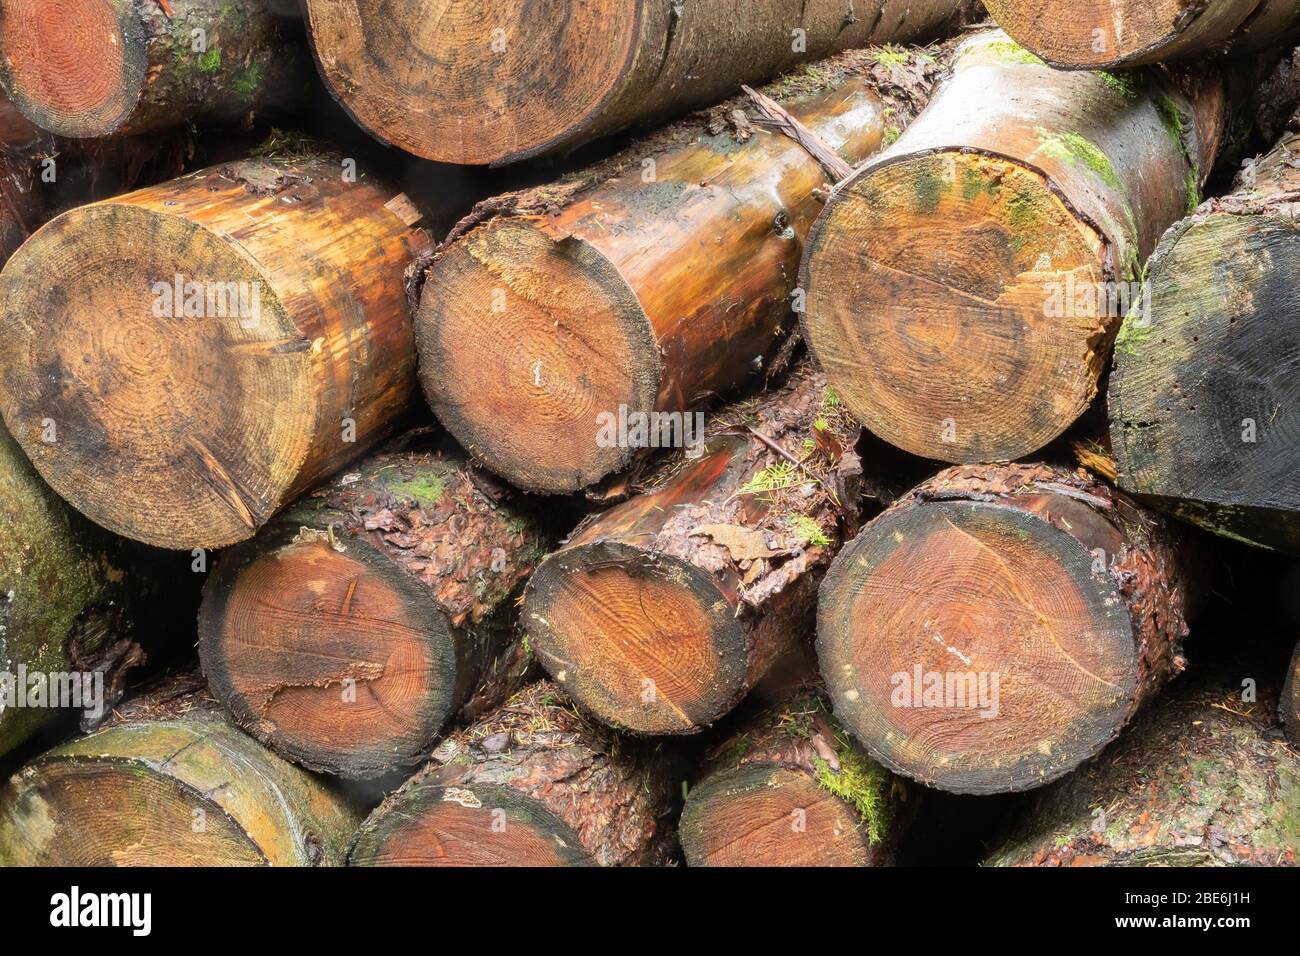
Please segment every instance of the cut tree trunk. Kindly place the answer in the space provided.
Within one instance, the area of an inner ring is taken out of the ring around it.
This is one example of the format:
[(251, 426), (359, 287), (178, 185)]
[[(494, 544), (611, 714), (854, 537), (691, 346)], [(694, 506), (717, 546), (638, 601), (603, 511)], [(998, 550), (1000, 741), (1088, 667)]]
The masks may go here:
[(903, 782), (871, 759), (833, 719), (821, 693), (805, 691), (755, 717), (716, 750), (701, 780), (689, 790), (680, 823), (679, 839), (689, 866), (889, 866), (900, 836), (919, 794), (909, 793)]
[(6, 0), (0, 19), (0, 86), (27, 118), (40, 127), (61, 136), (81, 138), (145, 132), (187, 122), (198, 116), (233, 115), (273, 106), (288, 106), (308, 87), (310, 62), (302, 43), (300, 26), (276, 13), (266, 0), (133, 0)]
[(316, 778), (275, 756), (220, 717), (213, 703), (203, 696), (201, 681), (189, 680), (134, 703), (106, 729), (55, 748), (20, 769), (0, 793), (0, 865), (41, 866), (215, 866), (248, 865), (303, 866), (340, 865), (360, 819), (341, 797)]
[(1036, 787), (1067, 773), (1114, 739), (1138, 708), (1185, 665), (1180, 649), (1186, 628), (1186, 549), (1173, 528), (1089, 477), (1041, 465), (953, 467), (924, 483), (873, 521), (838, 555), (821, 588), (817, 632), (818, 661), (838, 717), (882, 764), (932, 787), (959, 793), (1011, 792)]
[[(69, 509), (37, 476), (20, 449), (0, 427), (0, 670), (8, 687), (0, 686), (0, 756), (17, 746), (59, 713), (47, 705), (19, 706), (34, 678), (47, 688), (51, 676), (100, 670), (109, 705), (114, 703), (127, 673), (144, 660), (140, 648), (131, 640), (128, 614), (133, 606), (132, 597), (145, 592), (145, 576), (138, 571), (128, 580), (123, 553), (113, 539)], [(95, 710), (92, 700), (82, 700), (85, 710)]]
[(158, 546), (185, 549), (225, 546), (250, 537), (278, 510), (390, 433), (416, 396), (414, 340), (401, 276), (414, 257), (430, 250), (408, 198), (365, 179), (346, 176), (346, 163), (253, 159), (218, 166), (119, 198), (70, 211), (43, 227), (15, 254), (0, 277), (0, 327), (10, 345), (0, 356), (0, 384), (5, 422), (46, 480), (84, 514), (117, 533)]
[(805, 0), (751, 0), (740, 16), (731, 0), (695, 0), (687, 4), (620, 0), (575, 5), (566, 0), (504, 5), (484, 0), (446, 4), (432, 17), (424, 0), (359, 0), (345, 5), (332, 0), (306, 0), (308, 26), (320, 71), (331, 92), (361, 125), (380, 139), (422, 157), (451, 163), (502, 164), (568, 149), (631, 124), (670, 117), (730, 96), (741, 84), (773, 76), (803, 62), (871, 44), (928, 39), (955, 25), (975, 5), (965, 0), (862, 0), (821, 3), (810, 11)]
[(1249, 53), (1267, 46), (1284, 46), (1300, 35), (1300, 7), (1292, 0), (1211, 0), (1190, 4), (1185, 0), (984, 0), (988, 13), (1011, 37), (1057, 69), (1099, 69), (1136, 66), (1213, 55), (1231, 47), (1234, 53)]
[(810, 234), (801, 273), (807, 308), (803, 320), (808, 343), (848, 408), (876, 435), (921, 457), (953, 462), (999, 461), (1031, 454), (1061, 434), (1091, 402), (1126, 304), (1140, 290), (1139, 267), (1164, 229), (1199, 202), (1199, 185), (1217, 152), (1225, 101), (1222, 84), (1209, 74), (1181, 86), (1157, 70), (1121, 75), (1053, 71), (995, 30), (970, 38), (956, 50), (951, 78), (937, 89), (928, 107), (891, 147), (839, 185)]
[(515, 638), (515, 598), (552, 539), (535, 517), (489, 477), (475, 473), (452, 445), (442, 449), (418, 438), (411, 450), (378, 454), (293, 506), (252, 540), (225, 554), (207, 584), (199, 625), (199, 653), (213, 692), (233, 715), (236, 723), (279, 754), (313, 769), (353, 778), (373, 777), (426, 760), (447, 720), (469, 703), (469, 718), (499, 704), (518, 688), (531, 660)]
[[(602, 432), (602, 422), (634, 421), (655, 411), (678, 412), (754, 382), (792, 327), (790, 305), (803, 239), (822, 206), (814, 192), (835, 178), (793, 137), (758, 127), (747, 98), (720, 106), (711, 119), (684, 120), (605, 162), (550, 185), (485, 201), (431, 263), (416, 323), (422, 385), (438, 417), (472, 454), (522, 488), (550, 492), (576, 491), (626, 466), (638, 450)], [(941, 64), (937, 56), (911, 51), (901, 65), (878, 51), (854, 51), (772, 85), (767, 91), (847, 164), (860, 162), (900, 129), (923, 104)]]
[(1300, 174), (1295, 165), (1300, 135), (1289, 135), (1273, 151), (1245, 168), (1234, 192), (1209, 202), (1165, 233), (1146, 270), (1151, 289), (1150, 316), (1135, 315), (1121, 329), (1108, 396), (1113, 447), (1120, 486), (1216, 533), (1300, 555), (1300, 321), (1300, 234), (1295, 221)]
[(1298, 644), (1291, 661), (1285, 682), (1279, 709), (1284, 730), (1288, 738), (1295, 747), (1300, 748), (1300, 644)]
[(671, 761), (655, 744), (620, 739), (615, 733), (581, 715), (558, 687), (543, 680), (521, 691), (502, 708), (445, 740), (436, 750), (430, 763), (375, 810), (362, 826), (349, 855), (350, 866), (523, 866), (652, 865), (666, 863), (672, 851), (672, 813), (679, 782)]
[(584, 522), (562, 549), (544, 560), (526, 589), (523, 622), (542, 665), (583, 707), (614, 726), (649, 734), (691, 734), (732, 709), (784, 650), (806, 633), (817, 583), (845, 533), (857, 524), (862, 469), (854, 448), (859, 429), (828, 398), (821, 375), (804, 362), (783, 387), (759, 399), (720, 410), (703, 430), (699, 457), (674, 456), (644, 480), (646, 491)]
[(1146, 712), (1116, 745), (1087, 766), (1039, 794), (1004, 845), (985, 862), (990, 866), (1259, 866), (1296, 865), (1300, 844), (1300, 756), (1279, 737), (1269, 706), (1242, 703), (1240, 690), (1190, 685)]

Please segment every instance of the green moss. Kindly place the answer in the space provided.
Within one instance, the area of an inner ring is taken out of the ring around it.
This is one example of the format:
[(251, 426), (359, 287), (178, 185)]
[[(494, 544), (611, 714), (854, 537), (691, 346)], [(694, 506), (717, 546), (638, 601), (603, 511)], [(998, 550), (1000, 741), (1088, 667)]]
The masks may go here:
[(250, 99), (257, 91), (261, 83), (262, 73), (260, 64), (254, 63), (237, 74), (232, 82), (233, 89), (240, 95)]
[(1187, 202), (1187, 215), (1194, 213), (1200, 202), (1200, 192), (1199, 188), (1197, 170), (1191, 168), (1188, 173), (1186, 182)]
[(800, 537), (802, 542), (817, 547), (824, 547), (829, 546), (830, 542), (818, 523), (807, 515), (793, 514), (786, 517), (788, 522)]
[(931, 213), (937, 208), (940, 198), (942, 187), (941, 180), (934, 170), (927, 168), (922, 168), (917, 173), (915, 180), (915, 193), (918, 205), (918, 211), (923, 214)]
[(442, 475), (432, 472), (427, 472), (409, 480), (396, 482), (389, 485), (389, 490), (394, 494), (411, 498), (422, 507), (429, 507), (440, 502), (445, 491), (445, 481)]
[(1046, 65), (1042, 59), (1013, 41), (1009, 39), (986, 44), (983, 48), (998, 57), (1009, 62), (1022, 63), (1038, 65)]
[(873, 61), (882, 66), (893, 67), (906, 65), (910, 58), (909, 51), (890, 44), (885, 44), (873, 53), (872, 57)]
[(1115, 340), (1115, 348), (1117, 352), (1129, 356), (1136, 355), (1138, 351), (1145, 343), (1153, 331), (1151, 324), (1141, 324), (1140, 316), (1133, 314), (1125, 319)]
[(975, 167), (967, 166), (963, 168), (961, 184), (961, 195), (965, 201), (970, 202), (982, 193), (994, 196), (1000, 187), (996, 183), (988, 180)]
[(898, 140), (901, 135), (901, 130), (896, 126), (890, 125), (885, 130), (882, 139), (882, 144), (887, 147), (891, 145)]
[(1007, 203), (1008, 222), (1020, 237), (1031, 232), (1037, 219), (1037, 206), (1034, 195), (1027, 191), (1017, 191)]
[(1042, 139), (1040, 150), (1045, 154), (1076, 167), (1083, 167), (1090, 170), (1109, 186), (1117, 189), (1121, 188), (1120, 180), (1110, 160), (1100, 148), (1079, 134), (1070, 132), (1062, 133), (1052, 133), (1039, 126), (1036, 130)]
[(875, 844), (883, 841), (893, 817), (893, 805), (889, 798), (892, 782), (889, 772), (851, 747), (843, 747), (838, 754), (840, 768), (837, 774), (823, 758), (814, 757), (816, 778), (820, 786), (853, 806), (861, 816), (871, 842)]
[(209, 74), (217, 72), (220, 69), (222, 57), (220, 47), (214, 46), (201, 56), (198, 62), (198, 67), (201, 72)]
[(1127, 100), (1136, 100), (1140, 93), (1139, 74), (1131, 73), (1118, 74), (1107, 71), (1101, 71), (1097, 74), (1109, 88)]

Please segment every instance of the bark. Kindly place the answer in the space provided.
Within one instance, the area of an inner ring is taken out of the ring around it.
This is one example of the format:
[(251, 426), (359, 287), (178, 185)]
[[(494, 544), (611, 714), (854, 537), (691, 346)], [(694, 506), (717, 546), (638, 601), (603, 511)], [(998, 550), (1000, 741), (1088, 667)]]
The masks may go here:
[(1300, 9), (1290, 0), (1216, 0), (1191, 4), (1177, 0), (984, 0), (990, 16), (1019, 43), (1058, 69), (1100, 69), (1135, 66), (1214, 55), (1230, 48), (1234, 53), (1251, 53), (1269, 46), (1282, 46), (1300, 37)]
[(958, 793), (1001, 793), (1034, 788), (1066, 774), (1114, 739), (1136, 711), (1186, 665), (1181, 650), (1190, 591), (1194, 590), (1189, 549), (1174, 528), (1088, 476), (1042, 465), (952, 467), (924, 483), (873, 521), (840, 553), (821, 587), (817, 629), (818, 660), (837, 716), (882, 764), (927, 785)]
[(557, 686), (543, 680), (522, 691), (498, 711), (448, 738), (437, 748), (430, 763), (375, 810), (361, 828), (348, 857), (351, 866), (611, 866), (664, 864), (670, 858), (673, 832), (671, 818), (678, 781), (671, 762), (657, 746), (626, 740), (580, 714)]
[(1199, 202), (1199, 187), (1217, 152), (1224, 115), (1223, 85), (1212, 71), (1176, 81), (1163, 71), (1111, 74), (1054, 71), (996, 31), (977, 34), (957, 48), (951, 77), (937, 89), (929, 105), (895, 144), (838, 186), (809, 236), (801, 273), (807, 304), (803, 328), (813, 352), (850, 410), (877, 436), (922, 457), (951, 462), (1007, 461), (1033, 453), (1057, 437), (1084, 411), (1097, 391), (1099, 377), (1143, 261), (1165, 228)]
[(1117, 745), (1081, 770), (1036, 796), (1022, 821), (986, 864), (1002, 866), (1295, 866), (1300, 837), (1300, 756), (1281, 739), (1267, 705), (1242, 703), (1239, 690), (1191, 685), (1147, 712)]
[[(429, 268), (416, 324), (423, 388), (440, 419), (475, 456), (520, 487), (547, 492), (575, 491), (627, 466), (637, 451), (602, 439), (602, 421), (657, 412), (678, 412), (755, 383), (792, 328), (791, 301), (804, 236), (822, 206), (817, 190), (834, 177), (795, 138), (761, 128), (750, 99), (730, 100), (708, 117), (684, 121), (642, 141), (624, 153), (545, 187), (486, 200), (453, 234)], [(943, 58), (926, 52), (853, 51), (780, 81), (766, 90), (843, 161), (858, 163), (895, 135), (924, 103)]]
[(199, 652), (213, 691), (241, 727), (279, 754), (309, 768), (353, 778), (373, 777), (426, 760), (445, 724), (455, 713), (469, 719), (498, 705), (518, 688), (532, 661), (515, 635), (515, 599), (553, 538), (533, 508), (470, 467), (455, 446), (417, 437), (409, 450), (377, 454), (296, 504), (253, 539), (225, 554), (207, 585), (199, 623)]
[(1300, 750), (1300, 643), (1297, 647), (1289, 666), (1279, 706), (1280, 717), (1287, 737), (1296, 748)]
[(127, 707), (123, 717), (101, 731), (55, 748), (24, 766), (0, 792), (0, 864), (30, 866), (216, 866), (239, 865), (312, 866), (340, 865), (360, 817), (342, 798), (312, 776), (280, 759), (224, 720), (193, 680), (157, 691)]
[(526, 590), (523, 621), (541, 663), (581, 706), (610, 724), (645, 734), (691, 734), (726, 714), (806, 628), (819, 579), (845, 532), (857, 523), (862, 467), (854, 449), (858, 431), (827, 394), (822, 377), (804, 362), (785, 385), (760, 399), (721, 409), (705, 427), (697, 459), (679, 453), (645, 478), (644, 492), (584, 522), (561, 550), (544, 560)]
[(1300, 452), (1300, 327), (1278, 319), (1300, 309), (1300, 234), (1296, 227), (1300, 182), (1295, 156), (1300, 137), (1292, 133), (1270, 153), (1246, 166), (1232, 194), (1210, 201), (1166, 232), (1146, 270), (1151, 287), (1151, 316), (1128, 319), (1117, 341), (1115, 367), (1109, 386), (1111, 436), (1121, 487), (1213, 532), (1254, 544), (1300, 555), (1300, 478), (1294, 465)]
[(266, 108), (291, 106), (307, 86), (310, 64), (295, 17), (287, 20), (266, 0), (171, 0), (167, 5), (151, 0), (72, 0), (54, 5), (40, 0), (8, 0), (0, 22), (0, 86), (31, 122), (60, 136), (83, 138), (149, 132), (204, 116), (236, 115)]
[(688, 792), (680, 824), (680, 841), (689, 866), (890, 866), (896, 846), (920, 795), (871, 759), (834, 720), (821, 692), (805, 689), (748, 721), (737, 733), (716, 748), (700, 779)]
[(389, 434), (415, 398), (414, 343), (401, 277), (413, 258), (430, 248), (407, 197), (324, 159), (287, 160), (253, 159), (229, 163), (64, 214), (40, 229), (11, 260), (0, 279), (3, 298), (0, 326), (11, 345), (0, 358), (4, 421), (47, 481), (78, 509), (112, 531), (156, 546), (188, 549), (225, 546), (249, 538), (277, 511)]
[(857, 0), (809, 5), (801, 0), (760, 0), (747, 4), (742, 17), (727, 0), (700, 0), (688, 4), (623, 0), (577, 5), (560, 0), (508, 7), (482, 1), (444, 6), (433, 18), (423, 2), (366, 0), (342, 6), (332, 0), (306, 0), (308, 26), (320, 71), (331, 92), (361, 125), (381, 140), (428, 159), (467, 164), (504, 164), (543, 154), (561, 152), (630, 125), (666, 119), (732, 95), (738, 87), (843, 50), (875, 44), (931, 39), (954, 26), (977, 5), (963, 0)]

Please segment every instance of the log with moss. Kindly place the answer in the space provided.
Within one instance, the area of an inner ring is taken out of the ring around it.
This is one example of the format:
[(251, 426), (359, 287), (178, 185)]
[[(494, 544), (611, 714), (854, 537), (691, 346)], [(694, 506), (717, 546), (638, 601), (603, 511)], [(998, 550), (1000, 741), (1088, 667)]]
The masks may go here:
[(688, 790), (679, 827), (680, 841), (689, 866), (889, 866), (918, 795), (869, 757), (832, 716), (822, 694), (805, 689), (753, 718), (712, 753), (699, 781)]
[(1242, 703), (1240, 689), (1192, 684), (1150, 708), (1118, 743), (1092, 762), (1035, 797), (1005, 841), (986, 861), (987, 866), (1295, 866), (1300, 852), (1300, 754), (1280, 738), (1270, 705)]
[(1300, 136), (1285, 137), (1272, 152), (1245, 166), (1232, 193), (1212, 200), (1167, 231), (1148, 265), (1151, 312), (1127, 319), (1119, 336), (1109, 390), (1111, 437), (1120, 486), (1218, 534), (1300, 555), (1300, 327), (1289, 319), (1300, 307), (1300, 234), (1295, 219), (1300, 178), (1295, 158)]
[(1300, 8), (1291, 0), (1205, 0), (1196, 4), (1182, 0), (984, 0), (988, 13), (1012, 38), (1057, 69), (1091, 69), (1124, 68), (1214, 55), (1228, 49), (1237, 54), (1257, 53), (1265, 47), (1292, 44), (1300, 37)]
[(360, 818), (353, 808), (321, 781), (275, 756), (222, 718), (199, 681), (181, 679), (127, 705), (107, 728), (54, 748), (20, 769), (0, 792), (0, 865), (17, 866), (340, 866)]
[(662, 865), (672, 859), (675, 801), (681, 784), (672, 759), (656, 744), (625, 739), (581, 714), (558, 686), (542, 680), (521, 691), (497, 711), (447, 738), (434, 752), (431, 762), (383, 803), (364, 821), (348, 857), (351, 866), (611, 866)]
[[(486, 200), (432, 261), (416, 321), (422, 386), (440, 420), (481, 461), (520, 487), (547, 492), (575, 491), (627, 466), (638, 452), (659, 445), (659, 435), (621, 434), (655, 412), (676, 413), (757, 382), (792, 328), (791, 301), (803, 239), (822, 206), (817, 190), (836, 178), (794, 137), (761, 126), (752, 100), (730, 100), (708, 117), (683, 121), (598, 164), (548, 186)], [(844, 54), (777, 82), (765, 90), (844, 164), (857, 164), (905, 125), (925, 101), (942, 59), (930, 52), (877, 49)]]
[(242, 159), (63, 214), (36, 232), (0, 273), (0, 328), (9, 344), (0, 354), (4, 421), (48, 483), (79, 510), (114, 532), (161, 547), (190, 549), (225, 546), (249, 538), (279, 510), (391, 433), (416, 397), (414, 341), (403, 281), (406, 266), (431, 247), (408, 198), (342, 163), (314, 159)]
[(724, 408), (704, 425), (696, 458), (680, 452), (644, 478), (642, 492), (584, 522), (561, 549), (543, 561), (526, 589), (523, 622), (540, 662), (582, 707), (612, 725), (647, 734), (693, 733), (726, 714), (806, 628), (819, 580), (846, 532), (857, 526), (862, 488), (861, 464), (854, 450), (859, 431), (826, 390), (822, 377), (806, 361), (778, 388), (759, 399)]
[(516, 689), (532, 661), (514, 633), (516, 597), (552, 539), (535, 507), (470, 467), (453, 445), (417, 438), (410, 449), (377, 454), (296, 504), (255, 537), (224, 554), (206, 586), (199, 622), (199, 653), (213, 692), (241, 727), (278, 753), (309, 768), (353, 778), (373, 777), (424, 761), (452, 715), (471, 717), (493, 708)]
[(1033, 453), (1061, 434), (1089, 406), (1126, 306), (1141, 297), (1140, 266), (1164, 229), (1198, 204), (1201, 184), (1217, 152), (1225, 100), (1222, 85), (1211, 71), (1177, 82), (1158, 70), (1120, 75), (1054, 71), (996, 31), (971, 36), (955, 52), (952, 74), (895, 144), (838, 185), (810, 234), (800, 277), (806, 295), (805, 334), (831, 385), (864, 425), (891, 444), (923, 457), (949, 462), (1004, 461)]
[(502, 164), (568, 149), (633, 124), (665, 119), (723, 99), (744, 83), (766, 79), (805, 62), (866, 45), (932, 39), (953, 26), (975, 6), (966, 0), (862, 0), (827, 3), (811, 8), (802, 0), (750, 0), (741, 17), (730, 0), (696, 0), (688, 4), (619, 0), (574, 5), (567, 0), (507, 5), (479, 0), (445, 6), (433, 17), (421, 0), (360, 0), (343, 5), (334, 0), (305, 0), (309, 30), (320, 72), (331, 92), (357, 121), (379, 139), (426, 159), (465, 164)]
[(0, 87), (32, 123), (61, 136), (84, 138), (148, 132), (203, 116), (236, 115), (273, 106), (284, 108), (294, 103), (310, 81), (310, 61), (302, 42), (300, 24), (269, 0), (105, 0), (7, 0), (0, 18)]
[(1169, 679), (1182, 670), (1193, 554), (1174, 526), (1084, 474), (1044, 465), (964, 466), (948, 469), (916, 488), (866, 526), (839, 554), (821, 586), (817, 628), (818, 661), (837, 716), (883, 765), (930, 786), (958, 793), (999, 793), (1029, 789), (1058, 778), (1101, 750)]
[(1279, 706), (1279, 712), (1285, 733), (1294, 746), (1300, 749), (1300, 644), (1298, 644), (1289, 666)]

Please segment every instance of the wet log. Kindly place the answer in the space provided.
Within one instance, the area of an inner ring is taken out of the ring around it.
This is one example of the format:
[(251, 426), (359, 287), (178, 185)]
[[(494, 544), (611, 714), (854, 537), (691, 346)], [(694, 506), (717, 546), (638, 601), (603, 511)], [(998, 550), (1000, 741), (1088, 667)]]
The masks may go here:
[[(416, 323), (421, 381), (436, 414), (471, 453), (516, 485), (537, 491), (566, 492), (583, 488), (624, 467), (656, 437), (622, 440), (617, 430), (656, 411), (676, 413), (754, 383), (792, 328), (791, 299), (804, 235), (822, 207), (814, 192), (836, 178), (792, 137), (759, 127), (752, 101), (738, 98), (706, 118), (683, 121), (606, 161), (549, 186), (494, 198), (478, 206), (476, 226), (462, 225), (430, 266)], [(898, 131), (922, 105), (941, 64), (937, 56), (916, 51), (855, 51), (778, 82), (766, 90), (843, 161), (857, 164)]]
[(971, 37), (956, 50), (952, 74), (897, 142), (838, 186), (809, 236), (801, 273), (807, 308), (802, 320), (809, 345), (848, 408), (877, 436), (921, 457), (950, 462), (1006, 461), (1031, 454), (1061, 434), (1089, 406), (1125, 310), (1141, 294), (1140, 265), (1165, 229), (1200, 201), (1199, 186), (1217, 151), (1225, 102), (1222, 84), (1210, 73), (1176, 83), (1161, 70), (1121, 75), (1053, 71), (996, 30)]
[(527, 687), (500, 709), (441, 743), (429, 764), (378, 807), (362, 825), (349, 855), (350, 866), (609, 866), (662, 864), (671, 859), (674, 801), (679, 785), (670, 760), (656, 745), (622, 739), (607, 728), (581, 715), (558, 687), (544, 680)]
[(1288, 738), (1295, 747), (1300, 749), (1300, 643), (1298, 645), (1290, 663), (1280, 701), (1279, 711), (1284, 730)]
[(1101, 69), (1136, 66), (1215, 55), (1227, 49), (1243, 54), (1295, 42), (1300, 35), (1300, 10), (1292, 0), (1215, 0), (1194, 4), (1174, 0), (992, 0), (984, 0), (988, 13), (1012, 38), (1057, 69)]
[(199, 654), (213, 693), (231, 713), (236, 724), (281, 755), (313, 770), (367, 779), (424, 761), (452, 715), (471, 718), (495, 707), (518, 688), (532, 661), (514, 633), (516, 597), (553, 538), (535, 512), (489, 478), (476, 473), (450, 444), (416, 439), (412, 449), (378, 453), (290, 508), (253, 539), (224, 554), (206, 586), (199, 622)]
[(341, 797), (317, 779), (275, 756), (224, 720), (196, 682), (189, 681), (135, 702), (109, 727), (55, 748), (21, 768), (0, 792), (0, 865), (41, 866), (223, 866), (246, 865), (305, 866), (340, 865), (360, 817)]
[(1075, 773), (1036, 796), (1004, 844), (991, 855), (986, 866), (1295, 866), (1300, 848), (1300, 754), (1281, 740), (1269, 706), (1242, 703), (1238, 690), (1189, 685), (1148, 710), (1115, 746)]
[(804, 362), (782, 387), (755, 400), (722, 409), (704, 426), (698, 458), (681, 452), (644, 478), (644, 491), (584, 522), (561, 549), (543, 561), (526, 588), (523, 621), (540, 662), (582, 707), (614, 726), (646, 734), (694, 733), (727, 713), (807, 627), (818, 582), (846, 531), (857, 525), (862, 468), (854, 449), (858, 430), (828, 394), (821, 375)]
[(419, 0), (361, 0), (343, 6), (333, 0), (306, 0), (307, 21), (318, 66), (327, 86), (348, 112), (377, 138), (426, 159), (469, 164), (504, 164), (543, 154), (561, 152), (632, 124), (668, 118), (731, 96), (742, 83), (758, 81), (838, 51), (875, 44), (932, 39), (954, 24), (974, 6), (964, 0), (859, 0), (821, 4), (811, 9), (800, 0), (757, 0), (746, 5), (743, 17), (728, 0), (698, 0), (689, 4), (613, 0), (577, 5), (561, 0), (506, 6), (481, 0), (445, 6), (433, 17)]
[(1300, 178), (1295, 159), (1300, 136), (1289, 135), (1270, 153), (1245, 167), (1233, 193), (1206, 203), (1166, 232), (1147, 267), (1151, 301), (1150, 317), (1128, 319), (1120, 335), (1108, 393), (1112, 442), (1120, 487), (1221, 535), (1300, 555), (1300, 359), (1300, 327), (1279, 317), (1295, 315), (1300, 306), (1300, 235), (1294, 222)]
[(837, 716), (884, 766), (927, 785), (956, 793), (1001, 793), (1034, 788), (1068, 773), (1115, 738), (1137, 710), (1185, 665), (1180, 646), (1187, 630), (1189, 552), (1171, 523), (1140, 508), (1086, 474), (1039, 465), (952, 467), (919, 486), (866, 526), (838, 555), (820, 590), (817, 630), (818, 662)]
[(688, 792), (679, 826), (679, 839), (689, 866), (888, 866), (919, 794), (909, 792), (902, 782), (870, 758), (835, 721), (822, 694), (804, 690), (751, 719), (713, 752), (699, 781)]
[(240, 114), (272, 106), (287, 107), (303, 92), (310, 77), (310, 61), (302, 42), (300, 25), (267, 0), (64, 0), (56, 5), (38, 0), (7, 0), (0, 22), (0, 86), (29, 121), (57, 135), (76, 138), (99, 137), (147, 132), (205, 117)]
[(407, 197), (324, 159), (293, 161), (257, 159), (219, 165), (163, 184), (65, 213), (35, 233), (0, 274), (0, 326), (11, 345), (0, 357), (4, 420), (46, 481), (78, 509), (111, 531), (161, 547), (190, 549), (225, 546), (249, 538), (276, 512), (390, 433), (416, 396), (414, 341), (402, 280), (404, 269), (430, 246)]

